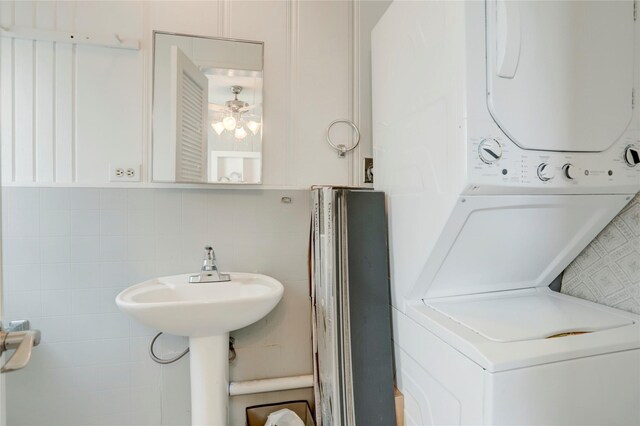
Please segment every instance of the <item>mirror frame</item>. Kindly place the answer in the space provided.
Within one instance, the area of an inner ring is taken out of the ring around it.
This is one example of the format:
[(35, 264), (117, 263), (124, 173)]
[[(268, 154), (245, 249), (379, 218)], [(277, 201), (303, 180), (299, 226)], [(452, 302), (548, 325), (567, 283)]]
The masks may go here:
[(264, 146), (262, 137), (261, 142), (262, 148), (260, 162), (260, 177), (258, 182), (238, 182), (234, 183), (230, 182), (194, 182), (158, 181), (154, 179), (153, 161), (154, 153), (154, 130), (155, 90), (155, 68), (156, 36), (157, 34), (187, 37), (191, 37), (214, 40), (247, 43), (261, 45), (262, 49), (262, 78), (263, 82), (262, 97), (262, 114), (263, 116), (261, 132), (264, 127), (264, 114), (265, 92), (264, 84), (265, 66), (265, 42), (261, 41), (242, 39), (213, 36), (206, 36), (158, 30), (152, 30), (151, 70), (151, 87), (150, 126), (150, 142), (151, 146), (149, 152), (149, 182), (158, 184), (189, 185), (226, 186), (241, 187), (247, 185), (263, 185), (263, 157)]

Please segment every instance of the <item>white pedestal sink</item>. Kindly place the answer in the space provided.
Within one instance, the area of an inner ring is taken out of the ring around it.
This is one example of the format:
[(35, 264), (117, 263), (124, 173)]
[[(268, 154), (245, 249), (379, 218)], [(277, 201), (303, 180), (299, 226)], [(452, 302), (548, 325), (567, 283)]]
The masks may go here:
[(228, 422), (228, 344), (229, 332), (249, 325), (261, 319), (275, 307), (283, 295), (283, 285), (278, 281), (265, 275), (244, 273), (231, 273), (231, 282), (188, 283), (188, 274), (157, 278), (127, 288), (116, 297), (116, 303), (121, 310), (143, 324), (166, 333), (189, 337), (192, 413), (192, 425), (226, 426)]

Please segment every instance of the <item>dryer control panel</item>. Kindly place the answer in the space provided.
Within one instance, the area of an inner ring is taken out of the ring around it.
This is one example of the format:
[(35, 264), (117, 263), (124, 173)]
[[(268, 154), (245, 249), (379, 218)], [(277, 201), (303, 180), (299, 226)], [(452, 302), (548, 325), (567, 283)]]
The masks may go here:
[(504, 135), (491, 135), (469, 139), (468, 160), (468, 185), (465, 189), (466, 194), (493, 193), (530, 193), (543, 192), (570, 193), (611, 192), (633, 192), (640, 189), (640, 131), (627, 132), (627, 134), (607, 151), (597, 153), (585, 152), (560, 152), (525, 150), (517, 146)]

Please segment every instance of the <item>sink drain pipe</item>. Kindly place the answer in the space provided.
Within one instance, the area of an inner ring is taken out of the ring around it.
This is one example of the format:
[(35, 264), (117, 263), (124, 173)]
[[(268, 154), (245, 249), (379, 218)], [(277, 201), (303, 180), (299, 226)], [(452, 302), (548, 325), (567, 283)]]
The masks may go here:
[(313, 375), (304, 375), (300, 376), (296, 376), (276, 378), (231, 382), (229, 384), (229, 395), (231, 396), (251, 394), (278, 391), (306, 388), (313, 387)]
[[(303, 375), (301, 376), (295, 376), (265, 379), (231, 382), (229, 384), (229, 395), (232, 396), (297, 389), (313, 387), (314, 382), (313, 375)], [(173, 358), (167, 359), (162, 359), (155, 354), (154, 347), (157, 340), (163, 333), (159, 332), (153, 338), (150, 344), (149, 351), (150, 357), (156, 362), (160, 364), (170, 364), (175, 362), (187, 355), (190, 351), (188, 346), (184, 351)], [(235, 360), (236, 356), (234, 345), (235, 339), (232, 337), (229, 338), (229, 361)]]

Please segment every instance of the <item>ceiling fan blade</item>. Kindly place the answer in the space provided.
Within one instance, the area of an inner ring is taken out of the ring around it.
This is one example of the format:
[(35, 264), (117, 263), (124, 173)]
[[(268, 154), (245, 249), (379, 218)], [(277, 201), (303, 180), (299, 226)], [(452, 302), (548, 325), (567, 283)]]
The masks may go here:
[(244, 121), (250, 121), (248, 120), (255, 121), (260, 121), (261, 117), (262, 116), (258, 114), (254, 114), (246, 113), (247, 114), (243, 114), (242, 117)]
[(215, 104), (213, 103), (209, 103), (208, 106), (209, 110), (222, 112), (226, 112), (230, 110), (226, 107), (227, 106)]
[(239, 112), (246, 112), (252, 110), (261, 106), (261, 105), (259, 102), (258, 104), (250, 105), (239, 109)]

